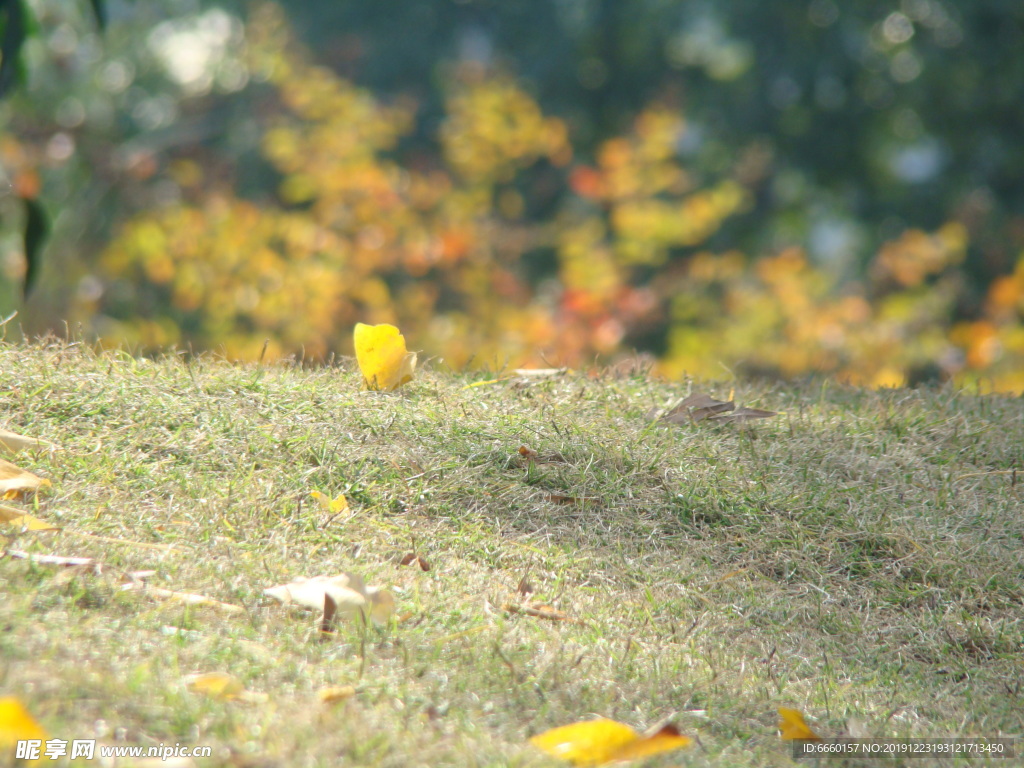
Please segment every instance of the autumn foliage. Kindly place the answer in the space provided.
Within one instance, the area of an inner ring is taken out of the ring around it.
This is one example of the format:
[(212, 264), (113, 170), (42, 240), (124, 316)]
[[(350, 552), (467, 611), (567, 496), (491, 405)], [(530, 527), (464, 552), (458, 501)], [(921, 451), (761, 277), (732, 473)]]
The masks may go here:
[(261, 121), (260, 154), (281, 177), (276, 200), (246, 200), (204, 177), (204, 169), (192, 159), (174, 160), (166, 170), (183, 189), (182, 201), (130, 219), (100, 258), (101, 276), (110, 289), (78, 308), (106, 340), (145, 348), (190, 344), (247, 360), (266, 355), (302, 354), (308, 359), (352, 353), (351, 329), (355, 322), (396, 324), (407, 336), (410, 348), (443, 358), (448, 365), (584, 365), (650, 348), (662, 374), (718, 376), (734, 370), (789, 377), (819, 371), (870, 386), (902, 385), (921, 377), (952, 378), (997, 389), (1024, 390), (1024, 257), (1014, 273), (994, 281), (967, 321), (954, 321), (967, 290), (960, 269), (969, 245), (967, 227), (953, 220), (933, 232), (908, 230), (878, 250), (860, 282), (842, 282), (795, 247), (758, 255), (710, 247), (724, 221), (742, 214), (751, 194), (738, 171), (704, 179), (685, 166), (678, 149), (687, 127), (678, 109), (654, 102), (638, 115), (628, 133), (601, 143), (591, 159), (574, 152), (572, 129), (564, 119), (550, 115), (508, 74), (465, 65), (451, 76), (444, 120), (433, 136), (440, 151), (429, 158), (402, 151), (404, 141), (427, 130), (414, 103), (387, 103), (313, 62), (292, 38), (278, 8), (266, 4), (253, 16), (249, 30), (249, 67), (275, 106)]

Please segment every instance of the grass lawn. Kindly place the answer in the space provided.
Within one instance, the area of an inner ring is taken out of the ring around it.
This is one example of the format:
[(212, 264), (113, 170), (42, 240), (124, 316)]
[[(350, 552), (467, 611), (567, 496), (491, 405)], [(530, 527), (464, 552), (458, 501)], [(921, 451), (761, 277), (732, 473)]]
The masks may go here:
[[(53, 738), (214, 747), (199, 766), (563, 766), (528, 744), (530, 735), (600, 714), (643, 730), (667, 718), (697, 741), (689, 749), (649, 759), (646, 766), (778, 766), (795, 764), (777, 732), (778, 706), (800, 709), (818, 734), (920, 738), (1024, 736), (1024, 398), (932, 390), (862, 391), (820, 381), (812, 384), (665, 382), (642, 375), (578, 374), (483, 383), (497, 374), (460, 375), (430, 367), (393, 395), (365, 392), (352, 360), (332, 367), (238, 366), (210, 359), (145, 360), (57, 342), (37, 346), (0, 345), (0, 427), (58, 444), (62, 450), (7, 457), (53, 483), (34, 500), (9, 501), (63, 530), (33, 533), (2, 525), (0, 550), (95, 558), (103, 571), (0, 557), (0, 695), (17, 696)], [(397, 610), (383, 626), (352, 616), (324, 639), (318, 614), (280, 607), (263, 590), (299, 578), (347, 571), (392, 591)], [(738, 404), (780, 411), (778, 418), (748, 423), (657, 423), (644, 414), (697, 390), (726, 399), (733, 386)], [(233, 698), (195, 692), (186, 676), (210, 671), (233, 675), (247, 691)], [(242, 608), (185, 604), (160, 589), (200, 594)], [(346, 495), (350, 508), (332, 513), (310, 494)], [(319, 696), (327, 686), (352, 686), (351, 696), (327, 705)], [(122, 589), (128, 572), (151, 571), (148, 589)], [(399, 563), (415, 551), (431, 568)], [(921, 759), (867, 765), (930, 765)]]

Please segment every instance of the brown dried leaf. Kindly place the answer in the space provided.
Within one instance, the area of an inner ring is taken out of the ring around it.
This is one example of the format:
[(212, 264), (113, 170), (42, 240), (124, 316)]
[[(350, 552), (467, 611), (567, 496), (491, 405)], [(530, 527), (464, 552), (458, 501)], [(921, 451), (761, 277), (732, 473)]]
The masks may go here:
[(533, 593), (535, 589), (531, 582), (528, 579), (528, 574), (524, 574), (517, 587), (517, 593), (525, 597)]
[(425, 558), (415, 553), (408, 553), (401, 558), (399, 564), (403, 566), (416, 565), (424, 572), (431, 570), (431, 567)]
[(507, 612), (519, 614), (556, 621), (565, 621), (577, 623), (581, 623), (578, 619), (574, 619), (563, 612), (550, 606), (541, 604), (535, 604), (532, 606), (523, 606), (512, 603), (504, 603), (501, 609)]
[(694, 393), (681, 401), (661, 417), (663, 421), (674, 423), (699, 422), (716, 414), (734, 410), (735, 404), (731, 401), (722, 401), (702, 393)]
[(778, 415), (777, 412), (746, 407), (743, 407), (733, 412), (714, 416), (711, 420), (718, 421), (725, 421), (742, 422), (770, 418)]
[(598, 497), (580, 497), (554, 493), (546, 495), (546, 499), (554, 503), (567, 505), (571, 504), (578, 505), (584, 505), (588, 504), (599, 503), (601, 499)]

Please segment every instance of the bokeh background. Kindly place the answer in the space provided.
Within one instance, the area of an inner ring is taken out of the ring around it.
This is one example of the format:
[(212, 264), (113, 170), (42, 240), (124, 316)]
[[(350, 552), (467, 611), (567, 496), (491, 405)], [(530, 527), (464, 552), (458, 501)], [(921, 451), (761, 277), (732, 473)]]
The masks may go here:
[[(142, 352), (170, 347), (217, 352), (238, 360), (292, 355), (310, 362), (350, 352), (353, 323), (395, 322), (413, 347), (452, 366), (588, 365), (642, 357), (666, 375), (798, 377), (823, 373), (872, 387), (952, 380), (987, 390), (1024, 392), (1024, 4), (1011, 0), (818, 0), (770, 3), (741, 0), (281, 0), (274, 2), (105, 0), (102, 30), (88, 0), (23, 0), (31, 26), (20, 56), (21, 83), (0, 104), (0, 312), (20, 312), (6, 334), (67, 333)], [(36, 211), (52, 224), (33, 291), (23, 300), (25, 234)]]

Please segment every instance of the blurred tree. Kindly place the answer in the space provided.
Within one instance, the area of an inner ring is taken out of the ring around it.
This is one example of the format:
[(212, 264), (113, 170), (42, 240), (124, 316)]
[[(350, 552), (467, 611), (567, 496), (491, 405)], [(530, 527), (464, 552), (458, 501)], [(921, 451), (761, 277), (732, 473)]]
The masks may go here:
[[(832, 0), (775, 6), (743, 0), (677, 3), (660, 0), (457, 0), (379, 3), (282, 2), (283, 15), (324, 70), (315, 77), (359, 87), (382, 114), (402, 115), (386, 145), (356, 135), (381, 181), (355, 176), (394, 194), (418, 219), (424, 243), (440, 235), (444, 253), (470, 253), (494, 267), (487, 285), (543, 311), (534, 332), (501, 346), (515, 313), (489, 324), (480, 322), (484, 307), (502, 305), (487, 290), (469, 307), (484, 272), (459, 271), (460, 290), (421, 291), (436, 271), (399, 259), (385, 276), (388, 314), (399, 292), (414, 289), (421, 307), (458, 311), (424, 332), (439, 337), (492, 333), (490, 350), (542, 343), (548, 320), (565, 328), (557, 338), (575, 358), (635, 344), (677, 361), (692, 359), (681, 340), (702, 337), (704, 360), (717, 348), (759, 370), (856, 369), (856, 360), (829, 354), (788, 357), (735, 318), (750, 297), (789, 289), (806, 314), (825, 309), (835, 291), (846, 291), (847, 321), (877, 323), (861, 337), (859, 359), (885, 359), (895, 375), (862, 372), (864, 381), (895, 381), (929, 362), (947, 373), (1016, 358), (1017, 256), (1024, 248), (1024, 148), (1021, 144), (1024, 8), (1004, 1), (888, 0), (841, 6)], [(349, 137), (345, 123), (297, 109), (284, 89), (247, 58), (258, 41), (246, 3), (179, 0), (109, 7), (110, 29), (101, 46), (80, 11), (57, 0), (30, 0), (43, 31), (27, 50), (30, 92), (0, 106), (1, 158), (8, 178), (32, 179), (60, 217), (53, 279), (30, 317), (36, 329), (57, 323), (67, 305), (105, 307), (120, 318), (172, 299), (97, 273), (93, 255), (124, 220), (147, 210), (170, 226), (176, 211), (210, 208), (205, 220), (191, 218), (198, 240), (216, 210), (241, 227), (249, 204), (359, 239), (324, 203), (341, 192), (322, 177), (346, 156), (331, 133)], [(493, 118), (517, 136), (546, 136), (543, 150), (502, 147), (496, 159), (491, 125), (477, 115), (500, 115), (488, 99), (516, 104), (514, 114)], [(721, 312), (697, 319), (678, 297), (724, 269), (735, 283), (707, 282)], [(783, 312), (788, 324), (765, 321), (794, 346), (821, 332), (827, 347), (849, 333), (815, 328)], [(318, 164), (307, 172), (286, 162), (280, 137), (294, 139)], [(406, 186), (422, 180), (452, 197), (418, 207)], [(920, 355), (905, 355), (906, 335), (931, 323), (935, 333)], [(734, 249), (798, 269), (761, 270)], [(386, 248), (426, 251), (384, 229)], [(181, 317), (170, 337), (191, 338), (195, 327)], [(726, 348), (719, 319), (734, 323)]]

